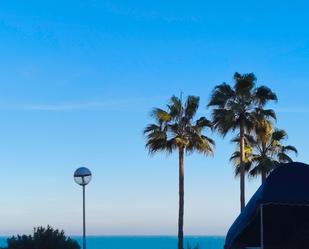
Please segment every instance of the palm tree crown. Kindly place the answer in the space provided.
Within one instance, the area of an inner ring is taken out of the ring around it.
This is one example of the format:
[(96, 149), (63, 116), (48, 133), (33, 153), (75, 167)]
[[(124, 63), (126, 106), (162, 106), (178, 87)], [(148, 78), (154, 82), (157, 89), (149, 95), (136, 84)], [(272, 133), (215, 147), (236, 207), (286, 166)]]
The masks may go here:
[(257, 123), (252, 136), (248, 134), (247, 139), (249, 145), (252, 149), (252, 152), (250, 156), (250, 161), (252, 165), (249, 174), (253, 176), (261, 175), (262, 182), (264, 182), (268, 174), (281, 163), (293, 162), (292, 157), (288, 156), (289, 152), (294, 152), (297, 156), (297, 149), (293, 146), (289, 145), (285, 146), (281, 142), (287, 138), (287, 134), (284, 130), (280, 129), (274, 129), (271, 123), (267, 120), (263, 120)]
[(199, 118), (194, 123), (193, 119), (197, 111), (199, 104), (199, 97), (193, 96), (188, 97), (184, 106), (180, 99), (174, 96), (170, 100), (170, 104), (167, 105), (167, 111), (157, 108), (152, 111), (152, 115), (156, 122), (155, 124), (150, 124), (145, 128), (144, 133), (147, 137), (146, 147), (148, 148), (150, 153), (154, 153), (160, 151), (166, 151), (170, 153), (174, 150), (179, 148), (183, 149), (187, 152), (191, 152), (196, 151), (208, 155), (213, 153), (213, 149), (214, 141), (210, 138), (202, 134), (203, 130), (208, 127), (211, 128), (211, 122), (204, 117)]
[(216, 86), (212, 93), (210, 101), (208, 105), (210, 107), (214, 107), (212, 114), (214, 128), (218, 130), (221, 134), (226, 135), (229, 131), (233, 131), (238, 128), (239, 129), (243, 123), (245, 129), (250, 132), (253, 128), (257, 118), (257, 116), (266, 116), (275, 119), (276, 117), (274, 111), (270, 109), (266, 110), (262, 108), (271, 100), (277, 101), (277, 96), (268, 87), (264, 86), (256, 87), (256, 78), (253, 73), (243, 74), (235, 73), (234, 76), (235, 83), (233, 87), (225, 83)]

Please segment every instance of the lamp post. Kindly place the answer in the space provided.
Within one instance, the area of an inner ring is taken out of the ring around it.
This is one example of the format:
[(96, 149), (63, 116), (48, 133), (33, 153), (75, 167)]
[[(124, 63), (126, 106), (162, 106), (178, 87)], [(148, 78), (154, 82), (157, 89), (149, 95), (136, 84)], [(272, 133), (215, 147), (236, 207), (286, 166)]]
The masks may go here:
[(75, 182), (83, 187), (83, 249), (86, 249), (86, 233), (85, 216), (85, 187), (91, 180), (92, 176), (91, 172), (88, 168), (84, 167), (79, 167), (74, 173), (74, 178)]

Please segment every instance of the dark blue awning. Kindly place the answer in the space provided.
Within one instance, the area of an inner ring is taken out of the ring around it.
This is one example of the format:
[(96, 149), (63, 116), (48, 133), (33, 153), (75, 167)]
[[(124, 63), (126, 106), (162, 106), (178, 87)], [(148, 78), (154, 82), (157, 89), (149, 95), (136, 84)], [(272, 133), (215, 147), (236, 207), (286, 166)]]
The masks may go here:
[(285, 247), (292, 240), (301, 241), (300, 237), (296, 238), (298, 236), (309, 237), (309, 165), (295, 162), (281, 165), (269, 175), (264, 183), (260, 187), (252, 197), (245, 208), (232, 225), (227, 234), (224, 249), (242, 249), (248, 247), (260, 247), (260, 208), (262, 204), (265, 209), (265, 214), (263, 210), (263, 218), (265, 215), (265, 242), (273, 246), (268, 248), (282, 248), (283, 243)]

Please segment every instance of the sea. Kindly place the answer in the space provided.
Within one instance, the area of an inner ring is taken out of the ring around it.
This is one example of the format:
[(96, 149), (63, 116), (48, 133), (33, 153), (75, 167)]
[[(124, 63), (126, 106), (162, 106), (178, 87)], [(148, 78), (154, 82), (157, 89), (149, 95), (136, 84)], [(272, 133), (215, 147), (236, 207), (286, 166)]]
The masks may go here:
[[(177, 249), (177, 236), (88, 236), (86, 241), (87, 243), (87, 249)], [(197, 245), (199, 249), (223, 249), (224, 243), (224, 236), (188, 236), (184, 240), (184, 249), (197, 249)], [(3, 247), (7, 246), (6, 237), (0, 237), (0, 247)], [(71, 236), (72, 239), (76, 239), (81, 245), (82, 241), (82, 237), (78, 236)]]

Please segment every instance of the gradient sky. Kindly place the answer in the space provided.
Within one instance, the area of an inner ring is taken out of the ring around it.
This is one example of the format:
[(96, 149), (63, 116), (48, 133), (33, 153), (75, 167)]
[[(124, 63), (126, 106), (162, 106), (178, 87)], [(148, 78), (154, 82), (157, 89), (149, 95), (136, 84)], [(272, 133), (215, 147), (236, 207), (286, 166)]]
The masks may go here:
[[(0, 158), (1, 176), (0, 234), (7, 235), (32, 231), (33, 226), (50, 224), (72, 234), (81, 234), (81, 190), (73, 181), (72, 174), (78, 166), (87, 166), (93, 171), (93, 180), (87, 188), (87, 217), (89, 234), (176, 234), (178, 197), (178, 170), (176, 155), (169, 156), (162, 154), (150, 157), (144, 147), (145, 141), (141, 130), (151, 121), (149, 114), (152, 107), (164, 107), (170, 96), (182, 92), (186, 95), (199, 95), (201, 99), (200, 115), (210, 116), (206, 106), (211, 91), (215, 85), (225, 81), (231, 84), (234, 71), (242, 73), (253, 72), (258, 76), (258, 84), (267, 84), (279, 97), (279, 103), (272, 106), (277, 112), (278, 118), (277, 127), (286, 129), (289, 135), (288, 143), (296, 146), (299, 151), (298, 161), (309, 162), (309, 141), (308, 137), (309, 107), (308, 89), (309, 79), (309, 21), (307, 1), (171, 1), (162, 0), (136, 1), (102, 0), (28, 1), (3, 0), (0, 4), (0, 48), (1, 52), (0, 69)], [(197, 154), (186, 157), (185, 200), (185, 234), (225, 234), (229, 226), (239, 213), (239, 182), (233, 178), (233, 166), (227, 161), (234, 148), (227, 135), (226, 140), (215, 134), (207, 133), (217, 141), (215, 156), (210, 159)], [(247, 198), (259, 187), (260, 179), (250, 179), (248, 183)]]

